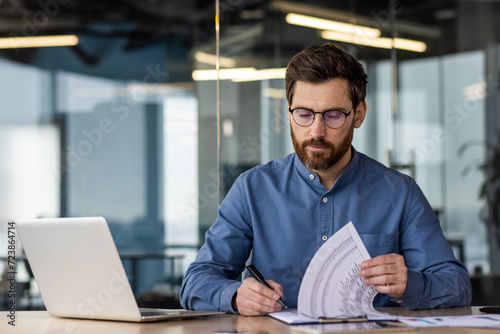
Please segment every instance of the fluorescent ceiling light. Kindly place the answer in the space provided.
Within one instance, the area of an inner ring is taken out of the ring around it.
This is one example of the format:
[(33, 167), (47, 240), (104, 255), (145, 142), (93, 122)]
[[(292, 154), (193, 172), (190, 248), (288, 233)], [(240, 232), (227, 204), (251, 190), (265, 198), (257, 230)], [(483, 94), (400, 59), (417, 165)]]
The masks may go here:
[[(199, 51), (195, 53), (195, 60), (199, 62), (211, 65), (216, 65), (217, 58), (216, 55), (214, 55)], [(220, 57), (220, 66), (223, 67), (235, 67), (237, 62), (233, 59), (225, 57)]]
[(318, 18), (294, 13), (291, 13), (286, 16), (286, 22), (290, 24), (298, 25), (303, 26), (324, 30), (335, 31), (350, 34), (357, 35), (374, 38), (378, 37), (382, 34), (379, 29), (356, 25), (342, 22)]
[(195, 81), (199, 81), (216, 80), (219, 78), (222, 80), (230, 80), (236, 77), (244, 77), (251, 76), (256, 69), (254, 68), (233, 68), (229, 69), (222, 69), (218, 71), (216, 70), (197, 70), (193, 71), (192, 76)]
[(394, 47), (398, 49), (406, 50), (410, 51), (419, 52), (421, 53), (426, 51), (427, 50), (427, 46), (424, 42), (406, 39), (396, 37), (395, 39), (394, 37)]
[(273, 79), (284, 79), (285, 77), (286, 68), (270, 68), (272, 69), (255, 70), (253, 73), (249, 74), (245, 77), (237, 77), (230, 79), (235, 82), (248, 81), (253, 81)]
[[(270, 69), (258, 70), (252, 67), (253, 68), (243, 68), (221, 69), (219, 72), (219, 78), (222, 80), (230, 80), (235, 82), (252, 81), (272, 79), (283, 79), (285, 75), (286, 68), (276, 68)], [(192, 74), (193, 79), (196, 81), (201, 81), (218, 80), (218, 74), (217, 70), (195, 70)]]
[(79, 41), (77, 36), (73, 35), (60, 35), (58, 36), (47, 36), (25, 37), (16, 37), (0, 38), (0, 49), (32, 48), (45, 47), (70, 46), (77, 45)]
[(425, 52), (427, 48), (426, 44), (423, 42), (412, 40), (400, 38), (393, 38), (395, 39), (381, 37), (375, 38), (368, 38), (363, 36), (348, 34), (341, 33), (330, 31), (324, 31), (320, 34), (322, 38), (332, 40), (345, 42), (355, 44), (375, 47), (389, 49), (393, 48), (400, 49), (417, 52)]

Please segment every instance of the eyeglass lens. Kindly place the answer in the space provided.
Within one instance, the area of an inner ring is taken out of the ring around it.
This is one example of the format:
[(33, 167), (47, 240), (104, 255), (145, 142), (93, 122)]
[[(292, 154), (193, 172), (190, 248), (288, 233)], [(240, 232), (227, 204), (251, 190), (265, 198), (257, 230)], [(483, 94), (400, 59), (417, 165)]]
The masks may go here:
[[(338, 128), (342, 127), (345, 122), (346, 118), (346, 114), (340, 111), (332, 110), (334, 111), (328, 111), (322, 114), (323, 119), (326, 125), (331, 128)], [(308, 126), (312, 124), (316, 115), (312, 111), (305, 109), (294, 109), (292, 112), (293, 120), (300, 126)]]

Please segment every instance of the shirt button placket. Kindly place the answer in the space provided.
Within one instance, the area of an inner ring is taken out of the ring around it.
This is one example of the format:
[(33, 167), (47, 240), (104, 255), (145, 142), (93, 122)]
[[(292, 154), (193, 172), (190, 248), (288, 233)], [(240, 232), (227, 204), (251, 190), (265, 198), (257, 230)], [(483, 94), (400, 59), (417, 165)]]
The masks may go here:
[(322, 242), (326, 242), (328, 240), (329, 230), (327, 221), (329, 221), (327, 212), (328, 210), (328, 206), (330, 205), (326, 205), (328, 202), (328, 198), (324, 195), (321, 199), (320, 205), (321, 209), (323, 212), (323, 221), (321, 237)]

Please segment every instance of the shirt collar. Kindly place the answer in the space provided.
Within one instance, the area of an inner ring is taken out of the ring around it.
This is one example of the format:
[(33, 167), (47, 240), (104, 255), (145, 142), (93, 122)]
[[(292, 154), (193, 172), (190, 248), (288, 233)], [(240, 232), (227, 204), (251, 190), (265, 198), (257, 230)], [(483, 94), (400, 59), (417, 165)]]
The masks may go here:
[(360, 155), (352, 145), (351, 144), (352, 156), (352, 157), (350, 162), (335, 182), (334, 186), (334, 188), (337, 183), (353, 174), (356, 169), (359, 165)]
[[(296, 169), (298, 173), (305, 181), (310, 182), (321, 185), (319, 176), (314, 172), (311, 171), (305, 167), (298, 157), (296, 153), (294, 153), (294, 164)], [(359, 154), (352, 145), (351, 147), (352, 153), (352, 157), (350, 162), (335, 182), (333, 189), (337, 183), (346, 178), (353, 173), (359, 164)]]

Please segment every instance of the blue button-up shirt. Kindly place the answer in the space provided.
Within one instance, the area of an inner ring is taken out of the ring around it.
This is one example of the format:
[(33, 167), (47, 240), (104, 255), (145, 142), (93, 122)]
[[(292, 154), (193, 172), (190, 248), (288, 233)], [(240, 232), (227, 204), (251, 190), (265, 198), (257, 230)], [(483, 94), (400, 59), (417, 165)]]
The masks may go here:
[(471, 301), (471, 287), (467, 270), (455, 257), (443, 234), (439, 221), (420, 189), (410, 177), (390, 169), (353, 149), (353, 158), (329, 191), (320, 182), (319, 176), (305, 167), (294, 153), (254, 168), (240, 175), (220, 206), (216, 221), (206, 234), (206, 241), (185, 274), (180, 297), (183, 308), (235, 312), (231, 300), (242, 282), (238, 279), (246, 264), (254, 264), (266, 279), (271, 279), (284, 286), (284, 303), (290, 307), (297, 307), (298, 293), (303, 275), (314, 254), (327, 239), (351, 220), (354, 224), (371, 257), (393, 253), (403, 254), (408, 271), (407, 290), (401, 298), (393, 299), (385, 294), (378, 294), (374, 302), (375, 307), (401, 305), (411, 309), (463, 306), (469, 305)]

